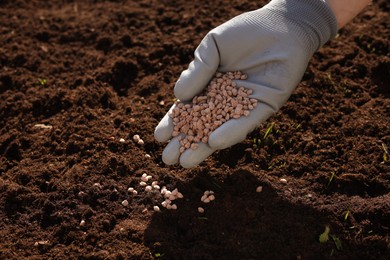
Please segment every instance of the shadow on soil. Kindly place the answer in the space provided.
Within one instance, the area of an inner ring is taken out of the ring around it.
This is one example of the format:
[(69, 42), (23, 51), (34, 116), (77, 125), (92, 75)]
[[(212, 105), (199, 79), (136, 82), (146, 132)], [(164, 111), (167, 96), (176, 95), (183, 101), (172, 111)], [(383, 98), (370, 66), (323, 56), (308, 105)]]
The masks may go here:
[[(178, 188), (186, 194), (194, 194), (194, 196), (178, 202), (178, 211), (166, 210), (154, 215), (150, 225), (145, 232), (145, 242), (156, 258), (169, 259), (319, 259), (342, 257), (343, 251), (350, 256), (353, 249), (338, 251), (331, 238), (327, 243), (322, 244), (318, 242), (319, 235), (323, 232), (326, 225), (330, 226), (332, 234), (337, 227), (337, 223), (331, 223), (327, 218), (327, 214), (319, 212), (307, 207), (289, 202), (282, 197), (267, 183), (259, 183), (258, 179), (247, 170), (239, 170), (226, 178), (223, 182), (215, 181), (212, 177), (204, 175), (198, 176), (189, 183), (182, 183), (183, 187)], [(216, 199), (209, 204), (203, 204), (200, 200), (204, 190), (214, 190)], [(263, 185), (262, 193), (254, 193), (258, 185)], [(205, 213), (201, 214), (196, 210), (200, 206), (205, 207)], [(378, 248), (385, 245), (377, 245)]]

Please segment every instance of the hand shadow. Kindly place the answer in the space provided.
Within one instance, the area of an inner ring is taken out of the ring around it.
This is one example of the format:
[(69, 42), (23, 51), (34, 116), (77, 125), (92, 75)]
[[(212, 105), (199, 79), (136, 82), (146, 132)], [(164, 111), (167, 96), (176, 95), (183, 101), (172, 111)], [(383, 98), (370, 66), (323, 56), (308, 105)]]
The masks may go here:
[[(152, 252), (163, 259), (321, 259), (329, 257), (335, 246), (330, 242), (323, 244), (318, 242), (319, 235), (323, 232), (326, 225), (332, 225), (324, 214), (308, 207), (289, 201), (278, 195), (271, 185), (266, 182), (260, 183), (258, 179), (247, 170), (239, 170), (220, 182), (205, 174), (198, 175), (190, 183), (181, 183), (182, 187), (178, 187), (185, 196), (181, 201), (177, 201), (178, 210), (163, 210), (153, 216), (151, 223), (145, 232), (145, 242)], [(214, 190), (216, 199), (208, 204), (201, 202), (200, 198), (205, 190)], [(262, 192), (257, 193), (255, 188), (261, 184), (263, 188)], [(206, 210), (203, 214), (199, 213), (197, 208), (201, 206)]]

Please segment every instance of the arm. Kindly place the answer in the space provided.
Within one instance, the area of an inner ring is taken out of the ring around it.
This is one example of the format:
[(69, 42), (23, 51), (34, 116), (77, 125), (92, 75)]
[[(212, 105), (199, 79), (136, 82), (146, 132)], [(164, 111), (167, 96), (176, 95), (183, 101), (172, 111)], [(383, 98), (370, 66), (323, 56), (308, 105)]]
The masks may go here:
[(339, 29), (346, 25), (349, 22), (371, 2), (373, 2), (370, 0), (326, 0), (326, 1), (332, 10), (337, 20), (338, 26)]

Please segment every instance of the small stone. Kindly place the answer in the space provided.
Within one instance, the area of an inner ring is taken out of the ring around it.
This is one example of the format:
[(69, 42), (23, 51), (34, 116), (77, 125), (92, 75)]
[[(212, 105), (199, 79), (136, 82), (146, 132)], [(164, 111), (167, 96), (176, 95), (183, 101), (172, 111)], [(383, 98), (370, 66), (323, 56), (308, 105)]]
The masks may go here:
[(141, 180), (141, 181), (146, 182), (148, 181), (147, 175), (145, 172), (143, 175), (142, 173)]
[(262, 192), (263, 187), (262, 186), (258, 186), (256, 189), (256, 192), (260, 193), (261, 192)]
[(209, 200), (211, 199), (207, 198), (202, 201), (205, 203), (209, 203), (211, 201)]
[(127, 200), (123, 200), (122, 203), (123, 206), (126, 207), (130, 204), (129, 203)]
[(134, 135), (133, 138), (134, 141), (138, 143), (139, 141), (140, 140), (141, 140), (139, 135)]
[(283, 178), (281, 178), (280, 181), (281, 183), (286, 184), (287, 184), (287, 180)]

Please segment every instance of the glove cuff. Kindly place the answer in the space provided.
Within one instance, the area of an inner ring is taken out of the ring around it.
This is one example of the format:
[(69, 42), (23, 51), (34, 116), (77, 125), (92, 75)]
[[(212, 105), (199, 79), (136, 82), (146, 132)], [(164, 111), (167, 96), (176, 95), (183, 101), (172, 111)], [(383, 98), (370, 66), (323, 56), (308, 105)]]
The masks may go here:
[(295, 25), (296, 32), (305, 42), (313, 53), (316, 51), (328, 41), (334, 37), (337, 33), (337, 21), (333, 12), (325, 0), (273, 0), (268, 4), (264, 8), (270, 11), (271, 14), (285, 20), (286, 23), (291, 23)]

